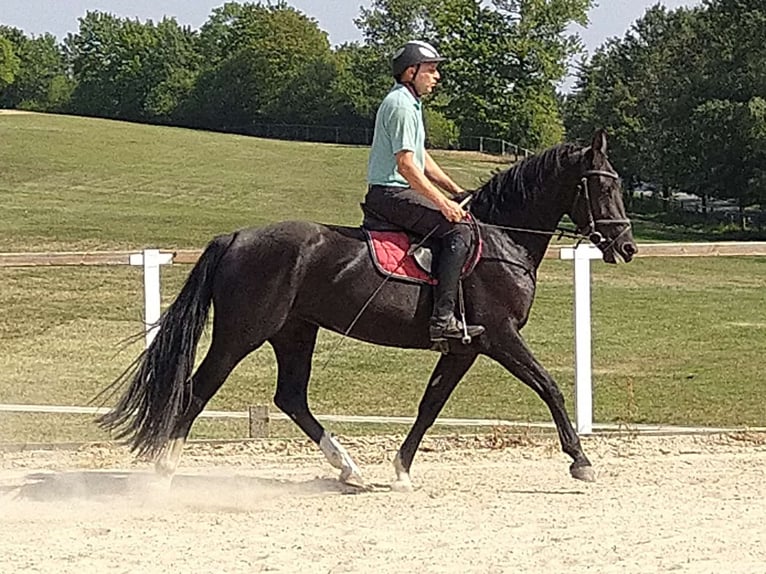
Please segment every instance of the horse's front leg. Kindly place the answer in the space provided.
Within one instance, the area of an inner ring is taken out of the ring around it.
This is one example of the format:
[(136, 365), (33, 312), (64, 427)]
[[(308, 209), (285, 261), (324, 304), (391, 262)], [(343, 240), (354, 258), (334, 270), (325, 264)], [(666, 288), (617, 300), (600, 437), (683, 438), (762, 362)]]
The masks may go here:
[(574, 478), (589, 482), (596, 479), (590, 462), (583, 452), (579, 438), (565, 410), (563, 395), (552, 377), (536, 359), (518, 331), (509, 323), (502, 333), (498, 333), (493, 339), (487, 355), (500, 363), (516, 377), (535, 391), (547, 405), (555, 423), (563, 451), (573, 459), (569, 472)]
[(431, 427), (457, 384), (475, 361), (477, 355), (473, 353), (467, 354), (454, 354), (450, 353), (441, 357), (438, 362), (419, 405), (418, 414), (413, 425), (395, 457), (394, 464), (397, 478), (392, 486), (393, 490), (406, 491), (412, 490), (410, 475), (410, 469), (414, 456), (427, 429)]

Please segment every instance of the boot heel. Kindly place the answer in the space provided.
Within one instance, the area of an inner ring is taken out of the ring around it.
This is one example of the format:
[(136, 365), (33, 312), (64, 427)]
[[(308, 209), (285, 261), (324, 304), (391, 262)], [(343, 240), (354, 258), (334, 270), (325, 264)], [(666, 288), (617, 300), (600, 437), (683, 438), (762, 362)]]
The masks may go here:
[(439, 352), (444, 355), (448, 354), (450, 350), (448, 341), (445, 338), (440, 340), (432, 340), (431, 350)]

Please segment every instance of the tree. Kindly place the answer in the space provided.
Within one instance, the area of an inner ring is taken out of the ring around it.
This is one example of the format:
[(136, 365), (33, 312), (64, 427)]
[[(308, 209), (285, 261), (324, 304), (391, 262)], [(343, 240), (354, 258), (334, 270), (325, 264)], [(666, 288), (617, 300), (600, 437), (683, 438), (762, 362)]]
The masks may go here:
[(5, 50), (0, 45), (0, 58), (8, 57), (7, 66), (15, 69), (11, 81), (5, 81), (6, 85), (0, 95), (0, 107), (19, 108), (43, 111), (59, 111), (67, 104), (71, 90), (71, 80), (67, 75), (62, 51), (55, 38), (49, 34), (30, 39), (17, 29), (0, 26), (0, 44), (5, 45)]
[(659, 183), (669, 189), (677, 189), (707, 196), (736, 199), (741, 206), (763, 199), (762, 178), (763, 155), (762, 104), (766, 91), (766, 71), (761, 63), (766, 60), (766, 6), (755, 0), (709, 0), (702, 8), (682, 9), (670, 12), (659, 6), (649, 9), (623, 40), (610, 42), (583, 68), (574, 95), (566, 101), (568, 131), (577, 136), (587, 134), (599, 121), (617, 135), (613, 156), (629, 175)]
[(354, 22), (364, 35), (366, 45), (370, 46), (382, 53), (393, 54), (397, 48), (410, 40), (417, 39), (429, 39), (434, 42), (437, 38), (437, 33), (433, 24), (433, 16), (438, 9), (439, 2), (434, 0), (423, 0), (416, 2), (405, 0), (373, 0), (370, 8), (361, 7), (359, 16)]
[(326, 34), (318, 28), (317, 23), (283, 2), (268, 5), (248, 3), (244, 4), (228, 3), (216, 9), (200, 31), (200, 45), (208, 63), (195, 89), (192, 102), (185, 112), (187, 121), (210, 127), (221, 125), (243, 128), (256, 123), (284, 120), (287, 113), (280, 108), (282, 102), (291, 101), (283, 94), (289, 85), (293, 90), (300, 77), (312, 68), (329, 74), (330, 48)]
[(629, 170), (631, 153), (624, 149), (643, 126), (636, 118), (636, 98), (633, 84), (624, 80), (625, 74), (621, 66), (630, 62), (631, 58), (622, 53), (625, 49), (620, 43), (610, 41), (595, 53), (589, 65), (583, 66), (575, 85), (574, 95), (564, 96), (562, 106), (565, 112), (568, 139), (586, 143), (597, 128), (606, 128), (610, 135), (610, 155), (619, 160), (624, 170)]
[[(691, 131), (697, 135), (697, 147), (701, 161), (707, 168), (697, 172), (695, 182), (701, 192), (708, 195), (737, 200), (738, 205), (742, 208), (766, 199), (766, 194), (761, 186), (766, 154), (766, 99), (756, 98), (747, 103), (733, 102), (726, 100), (710, 100), (696, 108), (690, 117)], [(726, 126), (726, 130), (721, 130), (719, 126)]]
[(337, 63), (339, 72), (333, 87), (338, 94), (345, 112), (341, 111), (341, 116), (346, 118), (343, 123), (372, 127), (378, 106), (393, 84), (390, 62), (373, 46), (356, 43), (347, 43), (337, 48), (333, 53), (333, 58)]
[(220, 63), (214, 68), (202, 72), (187, 103), (180, 112), (181, 121), (190, 126), (239, 131), (245, 131), (263, 118), (263, 111), (267, 104), (263, 97), (262, 86), (268, 82), (269, 74), (269, 64), (255, 49), (241, 49)]
[(656, 6), (647, 11), (622, 40), (611, 40), (596, 52), (591, 62), (583, 67), (573, 95), (566, 100), (566, 120), (569, 137), (575, 139), (587, 138), (595, 127), (606, 127), (612, 136), (610, 147), (612, 156), (628, 179), (652, 180), (669, 186), (679, 177), (668, 170), (684, 164), (677, 155), (681, 152), (681, 131), (689, 112), (688, 95), (694, 82), (688, 75), (677, 73), (682, 64), (692, 67), (698, 64), (698, 55), (689, 51), (688, 47), (695, 43), (696, 32), (692, 23), (696, 17), (696, 11), (682, 10), (668, 12), (664, 7)]
[(592, 0), (493, 0), (489, 3), (478, 0), (426, 0), (416, 3), (399, 0), (374, 0), (370, 9), (364, 10), (357, 22), (369, 43), (390, 50), (408, 38), (423, 38), (433, 42), (450, 60), (444, 64), (444, 93), (449, 95), (436, 104), (439, 110), (458, 124), (462, 135), (481, 135), (508, 138), (525, 147), (540, 148), (560, 141), (563, 129), (554, 88), (566, 73), (567, 62), (581, 50), (579, 40), (565, 31), (570, 22), (584, 23)]
[(341, 90), (341, 80), (343, 72), (337, 59), (329, 57), (325, 59), (319, 59), (309, 62), (302, 71), (285, 85), (274, 108), (272, 116), (278, 122), (323, 125), (335, 125), (354, 120), (353, 102), (347, 100)]
[(191, 29), (182, 27), (173, 19), (164, 19), (158, 23), (118, 18), (112, 15), (98, 12), (88, 12), (80, 21), (80, 28), (77, 34), (68, 36), (65, 45), (77, 85), (72, 96), (72, 109), (77, 113), (138, 121), (166, 121), (172, 118), (176, 109), (191, 89), (200, 66), (200, 58), (195, 45), (195, 34)]
[(0, 35), (0, 88), (4, 89), (13, 83), (19, 71), (20, 65), (20, 59), (15, 55), (14, 46), (11, 41)]

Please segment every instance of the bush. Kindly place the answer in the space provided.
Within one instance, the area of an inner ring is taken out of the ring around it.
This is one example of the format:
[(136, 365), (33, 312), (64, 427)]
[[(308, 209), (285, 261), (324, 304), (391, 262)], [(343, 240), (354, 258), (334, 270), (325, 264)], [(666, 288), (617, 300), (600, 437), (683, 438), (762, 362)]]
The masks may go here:
[(424, 121), (426, 128), (426, 144), (428, 148), (445, 149), (451, 149), (456, 147), (459, 139), (459, 131), (456, 125), (453, 121), (448, 119), (441, 113), (437, 111), (426, 109), (424, 112)]

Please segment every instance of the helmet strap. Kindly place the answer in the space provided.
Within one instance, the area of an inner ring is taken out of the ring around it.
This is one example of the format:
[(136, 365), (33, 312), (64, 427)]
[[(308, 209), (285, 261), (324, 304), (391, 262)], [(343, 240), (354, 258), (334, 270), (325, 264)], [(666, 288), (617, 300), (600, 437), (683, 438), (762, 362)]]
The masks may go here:
[(418, 63), (415, 68), (415, 72), (412, 77), (411, 81), (401, 82), (412, 94), (415, 98), (419, 100), (421, 96), (416, 89), (413, 81), (415, 77), (416, 77), (420, 70), (421, 65), (422, 64)]

